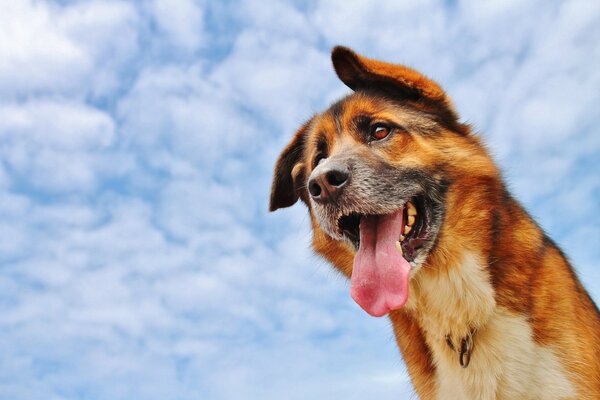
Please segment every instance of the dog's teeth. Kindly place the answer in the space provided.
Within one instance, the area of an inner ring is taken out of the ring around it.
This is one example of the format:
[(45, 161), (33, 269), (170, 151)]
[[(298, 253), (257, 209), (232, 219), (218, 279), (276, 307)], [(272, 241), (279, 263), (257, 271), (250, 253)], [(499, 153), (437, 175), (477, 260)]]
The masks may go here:
[(412, 227), (408, 225), (405, 225), (404, 230), (404, 234), (406, 235), (411, 232)]
[(405, 236), (404, 235), (400, 235), (400, 239), (399, 237), (400, 242), (401, 242), (405, 240)]
[(408, 218), (407, 225), (411, 226), (414, 225), (415, 221), (415, 216), (413, 215), (409, 215)]
[(398, 240), (395, 244), (396, 248), (399, 253), (399, 254), (403, 256), (403, 251), (401, 245), (401, 244)]
[(413, 203), (411, 202), (407, 202), (406, 207), (407, 205), (407, 213), (409, 216), (413, 216), (417, 214), (417, 210)]

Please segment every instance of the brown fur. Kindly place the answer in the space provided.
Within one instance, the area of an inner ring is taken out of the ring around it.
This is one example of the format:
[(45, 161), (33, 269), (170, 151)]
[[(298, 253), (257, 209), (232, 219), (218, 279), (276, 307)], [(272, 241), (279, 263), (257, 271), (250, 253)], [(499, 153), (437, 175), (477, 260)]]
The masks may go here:
[[(440, 341), (449, 332), (456, 340), (476, 327), (474, 361), (488, 353), (494, 356), (494, 335), (501, 330), (491, 328), (507, 320), (525, 322), (535, 351), (548, 351), (556, 358), (573, 389), (572, 395), (559, 395), (567, 398), (600, 399), (600, 317), (597, 308), (582, 286), (564, 255), (508, 192), (494, 163), (478, 138), (472, 135), (468, 126), (460, 123), (449, 99), (437, 84), (412, 69), (365, 58), (339, 46), (333, 52), (334, 65), (339, 78), (356, 92), (324, 113), (316, 115), (299, 130), (278, 161), (271, 196), (271, 210), (293, 205), (299, 197), (307, 206), (311, 216), (314, 249), (347, 277), (351, 275), (355, 250), (346, 242), (335, 240), (321, 229), (306, 191), (306, 181), (314, 166), (315, 152), (325, 143), (329, 154), (353, 149), (368, 158), (375, 154), (393, 166), (418, 168), (428, 172), (432, 179), (447, 186), (444, 198), (445, 213), (435, 245), (424, 262), (411, 278), (409, 301), (405, 307), (390, 313), (395, 335), (417, 393), (423, 399), (444, 398), (441, 367), (444, 357), (454, 357)], [(397, 122), (407, 130), (395, 136), (389, 144), (370, 150), (353, 128), (353, 118), (361, 114), (368, 114), (384, 120)], [(501, 377), (496, 390), (483, 378), (479, 379), (476, 365), (462, 372), (458, 369), (448, 376), (465, 376), (459, 385), (472, 386), (470, 393), (492, 393), (491, 398), (503, 398), (511, 391), (503, 389)], [(431, 290), (439, 282), (448, 282), (449, 299), (441, 299)], [(465, 276), (465, 257), (472, 257), (473, 265), (482, 265), (475, 275)], [(440, 301), (456, 306), (456, 313), (436, 308)], [(470, 289), (480, 287), (481, 293)]]

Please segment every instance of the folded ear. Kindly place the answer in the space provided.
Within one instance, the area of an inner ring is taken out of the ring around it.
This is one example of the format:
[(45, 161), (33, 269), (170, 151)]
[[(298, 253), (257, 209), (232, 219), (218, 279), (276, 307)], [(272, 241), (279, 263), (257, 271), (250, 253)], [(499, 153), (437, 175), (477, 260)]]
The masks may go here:
[(451, 102), (439, 85), (422, 74), (408, 67), (384, 62), (367, 58), (359, 55), (350, 49), (342, 46), (336, 46), (332, 52), (332, 60), (337, 75), (347, 86), (354, 90), (378, 87), (385, 85), (400, 90), (408, 99), (417, 100), (426, 100), (439, 103), (452, 111)]
[(288, 144), (279, 157), (275, 167), (271, 191), (269, 211), (274, 211), (280, 208), (288, 207), (296, 203), (300, 195), (300, 190), (299, 185), (303, 178), (305, 167), (302, 161), (306, 132), (310, 125), (311, 121), (307, 121), (296, 133), (292, 141)]

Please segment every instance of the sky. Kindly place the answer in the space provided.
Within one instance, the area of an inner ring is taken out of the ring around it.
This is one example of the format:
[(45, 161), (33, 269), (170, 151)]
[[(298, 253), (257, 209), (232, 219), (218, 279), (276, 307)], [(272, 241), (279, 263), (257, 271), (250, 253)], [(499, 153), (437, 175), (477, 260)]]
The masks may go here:
[(365, 55), (414, 67), (443, 84), (460, 114), (484, 139), (516, 197), (566, 252), (596, 302), (600, 302), (600, 5), (598, 1), (380, 1), (198, 1), (186, 0), (110, 1), (66, 1), (0, 0), (0, 399), (333, 399), (394, 399), (414, 397), (388, 321), (367, 316), (350, 298), (348, 282), (310, 250), (309, 222), (303, 205), (268, 214), (268, 198), (275, 159), (301, 123), (349, 91), (333, 73), (329, 53), (339, 43)]

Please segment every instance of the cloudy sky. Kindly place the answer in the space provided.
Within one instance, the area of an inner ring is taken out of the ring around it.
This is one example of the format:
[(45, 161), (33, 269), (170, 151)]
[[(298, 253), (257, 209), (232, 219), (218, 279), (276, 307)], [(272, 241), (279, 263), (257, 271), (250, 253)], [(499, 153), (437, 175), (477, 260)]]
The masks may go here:
[(382, 1), (249, 1), (66, 1), (0, 0), (0, 399), (407, 399), (412, 393), (387, 320), (371, 318), (350, 300), (348, 283), (309, 250), (308, 220), (301, 205), (272, 214), (266, 212), (272, 169), (278, 153), (305, 119), (348, 91), (334, 76), (329, 57), (331, 47), (345, 44), (366, 55), (413, 66), (442, 83), (454, 99), (463, 119), (473, 124), (485, 139), (517, 197), (567, 253), (596, 301), (600, 301), (600, 3), (596, 1)]

